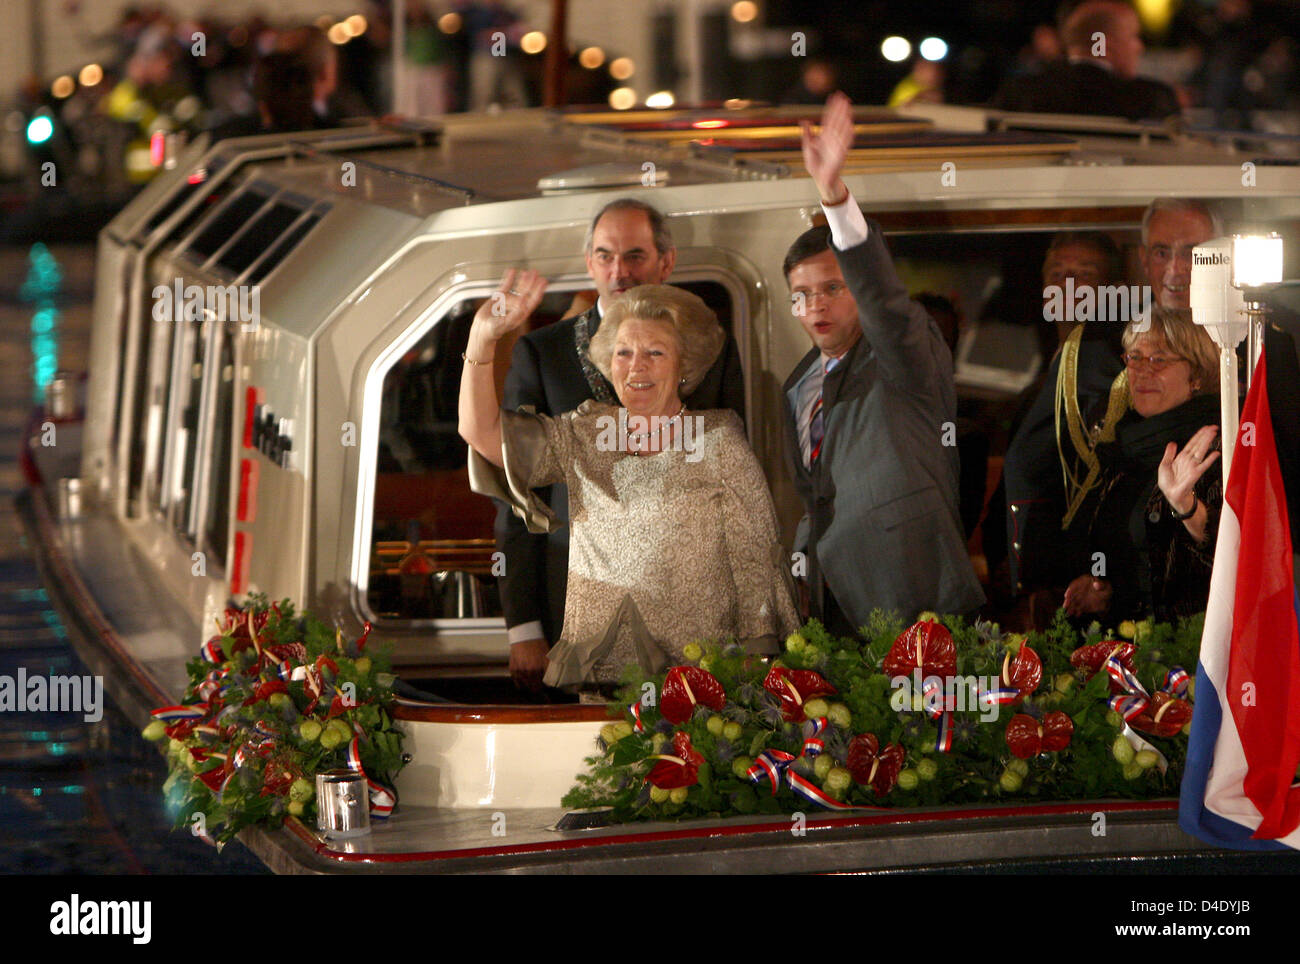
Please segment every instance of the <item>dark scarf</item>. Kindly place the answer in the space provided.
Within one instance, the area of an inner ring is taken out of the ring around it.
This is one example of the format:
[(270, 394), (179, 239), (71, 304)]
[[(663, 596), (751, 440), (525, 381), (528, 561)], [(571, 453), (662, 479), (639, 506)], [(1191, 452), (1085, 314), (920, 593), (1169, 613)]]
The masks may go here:
[(1153, 552), (1158, 558), (1169, 538), (1165, 530), (1181, 525), (1169, 518), (1156, 501), (1158, 469), (1169, 442), (1175, 442), (1180, 452), (1192, 435), (1205, 425), (1217, 425), (1220, 417), (1219, 394), (1196, 396), (1171, 410), (1145, 418), (1130, 410), (1117, 425), (1115, 442), (1098, 445), (1097, 452), (1103, 471), (1103, 481), (1096, 491), (1100, 497), (1093, 516), (1090, 541), (1100, 538), (1109, 546), (1108, 573), (1115, 591), (1111, 613), (1120, 612), (1124, 617), (1151, 607)]
[(1176, 442), (1180, 450), (1197, 430), (1206, 425), (1218, 425), (1220, 417), (1220, 399), (1218, 393), (1196, 396), (1171, 410), (1144, 418), (1133, 409), (1123, 417), (1117, 426), (1115, 442), (1098, 445), (1097, 454), (1105, 470), (1151, 476), (1152, 483), (1169, 441)]

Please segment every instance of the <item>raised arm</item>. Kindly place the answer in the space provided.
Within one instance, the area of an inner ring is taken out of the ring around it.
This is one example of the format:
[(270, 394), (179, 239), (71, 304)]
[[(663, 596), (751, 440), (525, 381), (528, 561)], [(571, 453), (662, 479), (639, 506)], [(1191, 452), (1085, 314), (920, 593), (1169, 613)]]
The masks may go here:
[(843, 166), (855, 135), (850, 100), (840, 92), (829, 97), (821, 121), (820, 131), (815, 133), (807, 122), (802, 123), (802, 148), (805, 167), (817, 187), (832, 235), (832, 248), (858, 308), (859, 321), (888, 378), (904, 390), (933, 391), (935, 377), (951, 366), (951, 359), (935, 325), (923, 308), (910, 298), (895, 269), (878, 226), (872, 230), (842, 178)]
[(498, 341), (506, 334), (522, 326), (539, 304), (548, 282), (534, 270), (517, 271), (511, 268), (506, 273), (500, 287), (477, 311), (471, 326), (460, 388), (458, 412), (458, 431), (462, 438), (476, 451), (496, 466), (503, 467), (500, 410), (497, 399), (493, 365)]

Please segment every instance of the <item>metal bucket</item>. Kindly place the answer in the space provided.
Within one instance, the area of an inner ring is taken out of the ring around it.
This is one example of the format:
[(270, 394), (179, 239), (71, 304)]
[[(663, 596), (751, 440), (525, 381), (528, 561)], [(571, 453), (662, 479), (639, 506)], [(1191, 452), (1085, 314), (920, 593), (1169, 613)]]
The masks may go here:
[(328, 837), (340, 839), (359, 836), (369, 832), (369, 796), (364, 776), (348, 768), (317, 773), (316, 778), (317, 820), (318, 829)]

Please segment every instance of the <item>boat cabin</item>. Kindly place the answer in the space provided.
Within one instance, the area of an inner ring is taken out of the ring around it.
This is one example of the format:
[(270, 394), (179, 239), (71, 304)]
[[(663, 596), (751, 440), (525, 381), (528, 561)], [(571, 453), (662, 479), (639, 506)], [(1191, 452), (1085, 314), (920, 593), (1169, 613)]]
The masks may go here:
[[(594, 295), (582, 261), (584, 235), (595, 210), (614, 197), (633, 194), (666, 213), (679, 251), (672, 282), (700, 294), (736, 338), (744, 364), (750, 440), (769, 479), (787, 539), (801, 512), (781, 462), (780, 384), (809, 346), (790, 310), (781, 265), (786, 248), (821, 213), (799, 159), (797, 122), (817, 112), (729, 104), (714, 110), (626, 112), (530, 111), (193, 144), (101, 234), (82, 465), (87, 497), (145, 560), (193, 626), (196, 648), (230, 599), (254, 591), (291, 599), (354, 633), (369, 620), (406, 678), (443, 681), (434, 691), (469, 703), (508, 698), (506, 637), (494, 575), (493, 504), (468, 490), (465, 446), (455, 431), (458, 384), (470, 318), (509, 267), (527, 265), (552, 282), (534, 323), (544, 325), (586, 308)], [(955, 354), (962, 413), (989, 442), (988, 498), (1020, 397), (1049, 359), (1056, 333), (1042, 318), (1041, 258), (1054, 232), (1107, 231), (1120, 245), (1135, 285), (1142, 210), (1157, 195), (1197, 197), (1218, 203), (1230, 229), (1262, 228), (1300, 239), (1300, 169), (1266, 145), (1192, 137), (1167, 128), (1091, 119), (1033, 118), (938, 106), (904, 111), (858, 110), (858, 135), (845, 178), (868, 216), (880, 222), (911, 293), (942, 295), (955, 305), (963, 325)]]

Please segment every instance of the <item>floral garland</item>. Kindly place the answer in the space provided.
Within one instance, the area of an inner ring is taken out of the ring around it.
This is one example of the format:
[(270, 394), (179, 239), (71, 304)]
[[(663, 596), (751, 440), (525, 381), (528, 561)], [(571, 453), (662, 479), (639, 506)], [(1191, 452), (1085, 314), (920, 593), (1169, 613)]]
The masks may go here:
[(1124, 623), (1116, 634), (1094, 624), (1081, 634), (1060, 611), (1046, 632), (1004, 635), (996, 624), (925, 614), (909, 628), (897, 617), (876, 611), (857, 639), (833, 638), (815, 619), (787, 639), (782, 656), (770, 664), (729, 642), (692, 643), (685, 648), (688, 663), (651, 678), (630, 670), (615, 706), (619, 719), (602, 727), (596, 754), (563, 802), (571, 808), (610, 807), (615, 821), (793, 812), (813, 804), (832, 810), (954, 805), (1005, 800), (1062, 800), (1159, 797), (1176, 794), (1186, 753), (1194, 683), (1184, 666), (1195, 667), (1203, 615), (1174, 624)]
[(341, 634), (309, 615), (296, 618), (289, 600), (269, 605), (264, 596), (254, 596), (245, 610), (228, 609), (217, 630), (187, 667), (190, 680), (181, 705), (156, 709), (142, 735), (165, 745), (170, 771), (163, 788), (169, 811), (175, 814), (177, 827), (188, 826), (195, 835), (219, 847), (253, 823), (277, 828), (289, 815), (314, 823), (316, 772), (347, 767), (364, 774), (370, 788), (371, 818), (385, 818), (395, 805), (393, 779), (404, 764), (402, 737), (389, 712), (393, 683), (385, 656), (365, 654), (369, 623), (359, 640), (346, 643)]

